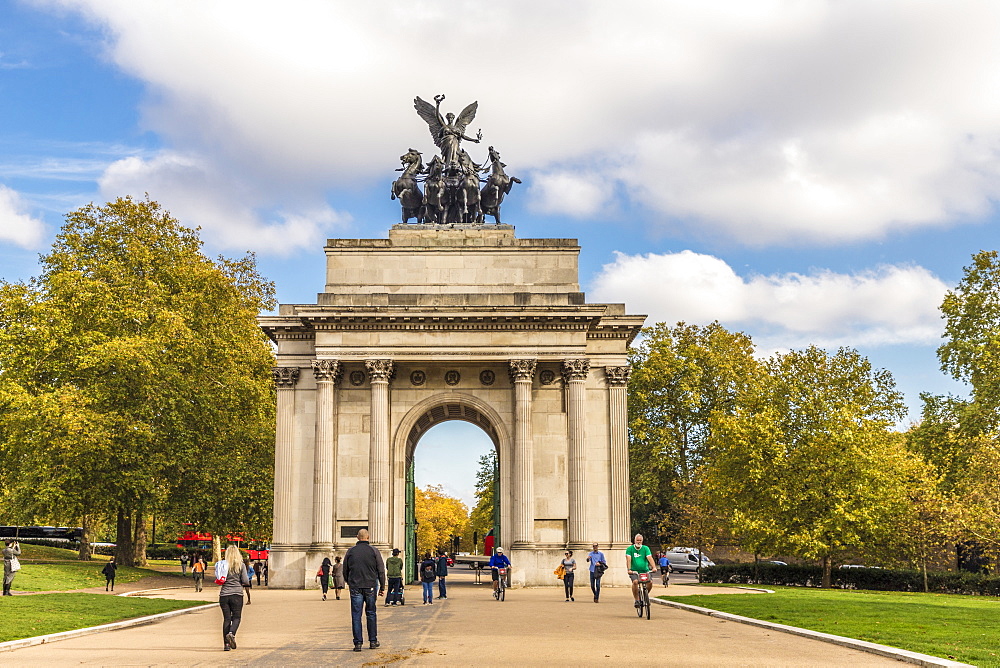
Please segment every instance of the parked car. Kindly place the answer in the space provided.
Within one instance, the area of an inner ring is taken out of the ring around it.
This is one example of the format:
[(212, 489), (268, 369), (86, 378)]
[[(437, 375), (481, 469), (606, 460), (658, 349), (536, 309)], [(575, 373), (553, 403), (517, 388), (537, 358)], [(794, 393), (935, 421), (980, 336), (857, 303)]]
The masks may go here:
[(665, 553), (671, 567), (674, 572), (696, 572), (699, 566), (699, 557), (701, 567), (715, 566), (714, 562), (705, 554), (699, 554), (698, 550), (694, 548), (674, 548)]
[(789, 565), (786, 562), (778, 560), (761, 560), (760, 563), (770, 564), (775, 565), (785, 566)]

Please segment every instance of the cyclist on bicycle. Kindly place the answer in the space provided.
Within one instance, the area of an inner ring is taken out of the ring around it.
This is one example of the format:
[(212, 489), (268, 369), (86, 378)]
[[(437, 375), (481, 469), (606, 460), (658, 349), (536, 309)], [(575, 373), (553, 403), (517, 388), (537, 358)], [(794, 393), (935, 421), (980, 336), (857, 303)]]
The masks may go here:
[[(643, 544), (643, 535), (636, 534), (633, 544), (626, 549), (626, 558), (628, 573), (632, 583), (632, 591), (636, 608), (640, 607), (639, 583), (638, 578), (640, 573), (656, 572), (656, 565), (649, 547)], [(646, 584), (647, 592), (651, 587), (651, 580)]]
[(509, 576), (511, 565), (510, 559), (504, 553), (502, 548), (497, 547), (491, 557), (489, 564), (491, 571), (494, 591), (497, 591), (499, 584), (499, 568), (506, 568)]

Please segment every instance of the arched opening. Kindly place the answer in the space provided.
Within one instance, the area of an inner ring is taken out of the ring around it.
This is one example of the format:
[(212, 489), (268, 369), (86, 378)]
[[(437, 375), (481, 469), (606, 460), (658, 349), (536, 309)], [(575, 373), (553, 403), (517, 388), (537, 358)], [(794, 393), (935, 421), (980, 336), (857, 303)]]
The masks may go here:
[[(418, 517), (416, 511), (416, 489), (431, 484), (441, 484), (447, 495), (461, 499), (471, 512), (475, 505), (475, 482), (481, 456), (493, 451), (497, 456), (492, 459), (497, 464), (494, 473), (492, 522), (489, 529), (495, 537), (500, 537), (501, 505), (499, 466), (502, 438), (494, 421), (482, 411), (464, 402), (442, 402), (427, 409), (414, 421), (407, 434), (405, 456), (406, 477), (405, 490), (405, 554), (406, 574), (409, 580), (416, 579), (419, 560), (417, 546)], [(467, 537), (459, 547), (460, 551), (476, 551)], [(486, 535), (483, 531), (476, 536), (480, 552)], [(453, 545), (448, 551), (452, 553), (456, 550)]]

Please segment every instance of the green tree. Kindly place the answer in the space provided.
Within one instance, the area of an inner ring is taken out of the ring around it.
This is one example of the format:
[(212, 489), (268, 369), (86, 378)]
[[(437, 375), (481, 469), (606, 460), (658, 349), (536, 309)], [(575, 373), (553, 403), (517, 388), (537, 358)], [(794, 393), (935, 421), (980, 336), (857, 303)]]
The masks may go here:
[(829, 586), (832, 562), (847, 551), (858, 550), (882, 540), (898, 512), (898, 499), (902, 496), (903, 480), (899, 473), (908, 455), (899, 436), (888, 429), (903, 415), (903, 404), (888, 371), (871, 369), (869, 361), (853, 350), (843, 349), (832, 355), (816, 347), (772, 357), (755, 381), (753, 395), (732, 413), (717, 412), (713, 417), (714, 459), (705, 476), (715, 505), (726, 510), (735, 533), (753, 553), (771, 554), (782, 553), (823, 561), (825, 586)]
[[(272, 352), (255, 319), (258, 311), (273, 307), (273, 286), (257, 273), (253, 257), (211, 260), (202, 254), (197, 231), (185, 228), (153, 201), (122, 198), (102, 206), (89, 205), (69, 214), (49, 254), (41, 257), (42, 275), (25, 284), (0, 284), (0, 459), (7, 498), (37, 516), (102, 514), (114, 518), (120, 563), (143, 562), (147, 519), (149, 512), (187, 514), (211, 530), (268, 530), (271, 498), (270, 468), (273, 428)], [(45, 484), (45, 494), (37, 494), (38, 484)]]
[(495, 498), (497, 479), (497, 455), (495, 450), (491, 450), (488, 454), (481, 456), (479, 460), (479, 467), (476, 474), (476, 483), (475, 488), (476, 504), (470, 513), (470, 520), (467, 528), (462, 536), (462, 545), (471, 545), (473, 553), (478, 551), (477, 540), (480, 544), (486, 536), (494, 527), (494, 518)]
[(658, 536), (661, 543), (687, 531), (684, 526), (688, 519), (706, 515), (701, 511), (691, 514), (691, 502), (702, 497), (697, 493), (699, 473), (712, 456), (712, 414), (735, 411), (750, 381), (758, 372), (759, 363), (753, 358), (753, 343), (746, 334), (730, 332), (717, 323), (701, 327), (680, 323), (673, 327), (660, 323), (643, 331), (643, 339), (630, 352), (632, 372), (629, 384), (629, 407), (631, 502), (634, 528), (651, 538)]
[(437, 549), (450, 549), (450, 540), (452, 536), (459, 536), (464, 533), (469, 522), (468, 508), (459, 499), (445, 495), (441, 486), (430, 485), (425, 489), (415, 488), (415, 515), (417, 522), (417, 544), (418, 556), (426, 552), (436, 553)]
[(971, 265), (965, 268), (965, 275), (955, 290), (948, 292), (940, 308), (946, 321), (945, 334), (946, 342), (937, 350), (943, 370), (955, 378), (970, 383), (973, 389), (972, 398), (985, 427), (996, 427), (1000, 408), (1000, 258), (997, 251), (982, 251), (973, 256)]

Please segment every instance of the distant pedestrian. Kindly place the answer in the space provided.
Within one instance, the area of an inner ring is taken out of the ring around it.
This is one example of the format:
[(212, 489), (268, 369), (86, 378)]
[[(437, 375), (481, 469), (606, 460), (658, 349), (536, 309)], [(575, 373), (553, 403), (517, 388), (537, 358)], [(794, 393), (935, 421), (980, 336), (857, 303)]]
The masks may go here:
[(206, 567), (206, 564), (204, 560), (201, 556), (197, 556), (193, 565), (192, 566), (192, 573), (195, 585), (196, 592), (200, 592), (203, 591), (203, 585)]
[(10, 596), (12, 583), (15, 575), (21, 568), (18, 557), (21, 553), (21, 549), (17, 540), (6, 540), (6, 546), (2, 551), (4, 561), (3, 596)]
[(436, 577), (437, 562), (432, 557), (430, 552), (426, 552), (424, 558), (419, 567), (419, 575), (423, 590), (423, 604), (433, 604), (434, 583)]
[(345, 581), (343, 569), (342, 559), (340, 556), (335, 556), (331, 572), (332, 583), (337, 601), (341, 599), (341, 592), (345, 587)]
[(388, 582), (388, 591), (384, 605), (395, 605), (402, 602), (403, 582), (403, 560), (399, 557), (400, 549), (396, 548), (392, 550), (392, 556), (387, 559), (385, 563)]
[(244, 563), (247, 573), (248, 583), (244, 589), (246, 596), (246, 603), (247, 605), (251, 604), (251, 594), (254, 572), (248, 558)]
[(112, 557), (102, 570), (102, 574), (106, 577), (106, 591), (114, 591), (114, 587), (117, 567), (114, 557)]
[(355, 652), (361, 652), (363, 643), (361, 615), (364, 607), (370, 649), (377, 649), (380, 645), (378, 640), (376, 596), (384, 595), (387, 586), (385, 566), (380, 552), (370, 545), (368, 529), (360, 529), (357, 535), (358, 540), (355, 546), (351, 547), (344, 558), (343, 573), (350, 590), (353, 644)]
[(254, 565), (254, 569), (257, 581), (257, 585), (260, 586), (261, 584), (262, 572), (263, 568), (262, 563), (258, 558)]
[(589, 564), (590, 585), (594, 596), (594, 602), (598, 604), (600, 596), (601, 579), (608, 566), (604, 555), (599, 549), (598, 543), (592, 543), (592, 550), (588, 555), (586, 560)]
[(189, 557), (187, 553), (183, 552), (179, 558), (182, 574), (186, 576), (187, 567), (189, 563)]
[(442, 550), (439, 550), (438, 555), (436, 573), (438, 580), (439, 598), (443, 599), (447, 599), (446, 579), (448, 575), (448, 557), (446, 552)]
[(241, 621), (243, 606), (243, 587), (249, 586), (249, 579), (239, 550), (236, 546), (231, 544), (226, 549), (225, 558), (215, 564), (216, 583), (221, 583), (219, 600), (223, 615), (223, 624), (224, 650), (229, 651), (237, 648), (236, 635)]
[(575, 601), (574, 594), (574, 582), (575, 578), (576, 562), (572, 557), (572, 550), (566, 550), (564, 556), (560, 563), (564, 570), (564, 576), (563, 578), (566, 602)]
[(317, 572), (317, 578), (322, 590), (322, 599), (323, 601), (327, 600), (327, 594), (330, 583), (330, 579), (332, 567), (332, 563), (329, 557), (324, 557), (324, 558)]
[(264, 585), (268, 587), (269, 567), (269, 563), (266, 559), (263, 563)]

